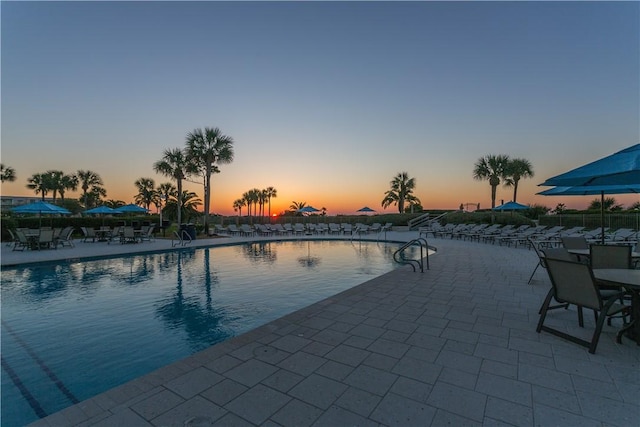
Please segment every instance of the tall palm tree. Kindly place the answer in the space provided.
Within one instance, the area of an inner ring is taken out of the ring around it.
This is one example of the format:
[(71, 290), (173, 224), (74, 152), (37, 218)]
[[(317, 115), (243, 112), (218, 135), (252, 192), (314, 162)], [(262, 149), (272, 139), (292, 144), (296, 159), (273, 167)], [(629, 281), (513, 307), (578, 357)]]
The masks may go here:
[(298, 202), (292, 201), (292, 203), (289, 208), (290, 209), (293, 211), (294, 215), (297, 214), (302, 215), (302, 213), (298, 212), (300, 210), (307, 206), (306, 202)]
[(0, 163), (0, 178), (1, 182), (14, 182), (16, 179), (16, 173), (14, 168), (5, 165)]
[(76, 191), (78, 186), (78, 178), (75, 174), (71, 174), (67, 175), (66, 174), (61, 177), (60, 182), (60, 186), (59, 190), (61, 201), (63, 204), (65, 199), (65, 194), (67, 190)]
[(504, 185), (507, 187), (513, 187), (513, 202), (516, 202), (518, 186), (519, 180), (523, 178), (532, 178), (534, 175), (532, 164), (528, 160), (521, 158), (514, 158), (509, 161), (506, 168), (505, 179)]
[(258, 200), (260, 208), (260, 217), (263, 218), (264, 216), (264, 207), (268, 200), (268, 196), (266, 190), (264, 189), (260, 190), (258, 196)]
[[(155, 171), (165, 176), (172, 178), (176, 181), (177, 191), (177, 205), (182, 207), (183, 203), (182, 199), (183, 193), (182, 186), (183, 180), (197, 171), (197, 169), (193, 163), (189, 162), (183, 151), (177, 147), (173, 149), (167, 149), (164, 151), (162, 159), (156, 162), (153, 166)], [(177, 209), (177, 221), (180, 226), (182, 217), (182, 209)]]
[(46, 196), (51, 189), (49, 181), (49, 175), (45, 173), (41, 173), (37, 174), (33, 174), (28, 180), (27, 188), (34, 190), (35, 194), (41, 194), (42, 200), (43, 202)]
[(510, 160), (508, 155), (488, 155), (481, 158), (475, 163), (473, 173), (473, 178), (477, 180), (488, 180), (491, 187), (491, 195), (492, 209), (495, 208), (496, 190), (500, 184), (501, 180), (505, 178), (507, 166)]
[(420, 203), (418, 199), (413, 194), (416, 184), (415, 178), (410, 178), (407, 172), (401, 172), (394, 177), (390, 183), (391, 188), (386, 192), (381, 204), (384, 209), (393, 204), (398, 206), (399, 213), (404, 213), (405, 209), (405, 203), (409, 197), (413, 201)]
[(268, 205), (268, 215), (270, 219), (271, 217), (271, 199), (277, 197), (277, 191), (274, 187), (270, 186), (269, 187), (262, 191), (264, 191), (267, 197)]
[(154, 201), (154, 199), (157, 195), (155, 188), (155, 181), (151, 178), (140, 178), (134, 183), (139, 193), (135, 195), (134, 200), (136, 204), (140, 204), (148, 210), (150, 206)]
[(82, 198), (82, 202), (84, 203), (86, 208), (89, 208), (88, 197), (89, 189), (95, 186), (102, 186), (103, 182), (101, 178), (98, 174), (94, 172), (89, 170), (85, 171), (80, 169), (77, 174), (80, 186), (83, 192)]
[(227, 164), (232, 162), (234, 157), (233, 142), (233, 138), (222, 134), (219, 128), (209, 128), (205, 127), (204, 131), (200, 129), (196, 129), (192, 132), (188, 133), (186, 140), (186, 155), (190, 159), (203, 171), (204, 179), (204, 232), (208, 234), (211, 193), (211, 175), (219, 170), (215, 164)]
[(106, 197), (107, 193), (106, 189), (99, 185), (94, 185), (86, 194), (86, 207), (94, 207), (99, 205), (102, 199), (102, 198)]
[(247, 205), (245, 204), (247, 204), (245, 199), (243, 198), (239, 199), (236, 199), (233, 203), (233, 207), (234, 211), (238, 211), (239, 212), (238, 215), (240, 218), (242, 215), (242, 207)]
[(52, 194), (53, 203), (55, 204), (57, 199), (57, 195), (60, 189), (61, 190), (63, 185), (62, 182), (62, 178), (65, 174), (61, 171), (57, 170), (50, 170), (45, 172), (50, 190)]
[[(257, 216), (257, 210), (261, 192), (258, 188), (254, 188), (245, 193), (244, 197), (247, 202), (249, 213), (250, 219), (252, 222), (253, 216)], [(251, 215), (251, 204), (253, 204), (253, 215)]]

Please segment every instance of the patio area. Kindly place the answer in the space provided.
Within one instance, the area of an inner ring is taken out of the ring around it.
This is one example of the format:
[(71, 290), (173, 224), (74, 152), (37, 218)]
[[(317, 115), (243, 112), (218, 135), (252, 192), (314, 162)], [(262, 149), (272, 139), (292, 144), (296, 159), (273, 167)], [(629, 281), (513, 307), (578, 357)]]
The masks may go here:
[[(535, 332), (539, 308), (550, 285), (546, 271), (539, 268), (530, 285), (526, 282), (539, 260), (532, 250), (465, 241), (429, 238), (429, 244), (439, 249), (430, 259), (430, 270), (418, 274), (406, 266), (374, 279), (66, 409), (32, 424), (39, 426), (241, 426), (264, 425), (300, 426), (385, 425), (416, 426), (467, 425), (532, 425), (630, 426), (640, 420), (640, 346), (624, 338), (622, 345), (614, 343), (619, 320), (604, 328), (596, 354), (589, 354), (587, 349), (549, 334)], [(171, 241), (159, 239), (142, 245), (101, 245), (77, 243), (76, 247), (55, 251), (16, 253), (2, 245), (2, 264), (68, 258), (171, 249)], [(593, 330), (593, 317), (587, 312), (584, 330), (578, 331), (576, 310), (552, 310), (546, 322), (588, 338)], [(195, 240), (190, 247), (259, 239), (236, 238)], [(417, 236), (417, 232), (390, 232), (387, 239), (405, 241)]]

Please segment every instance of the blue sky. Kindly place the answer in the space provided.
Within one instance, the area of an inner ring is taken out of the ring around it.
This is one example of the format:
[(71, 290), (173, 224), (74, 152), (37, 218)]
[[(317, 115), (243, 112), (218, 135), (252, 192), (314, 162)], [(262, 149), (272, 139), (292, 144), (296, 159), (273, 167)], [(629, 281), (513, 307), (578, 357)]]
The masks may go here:
[[(505, 154), (530, 160), (537, 176), (521, 182), (518, 202), (582, 207), (593, 198), (534, 196), (545, 179), (640, 142), (639, 46), (640, 4), (635, 2), (131, 2), (2, 2), (2, 93), (2, 162), (16, 169), (19, 181), (1, 186), (3, 195), (34, 195), (25, 186), (29, 176), (54, 168), (68, 173), (87, 168), (102, 175), (109, 198), (133, 201), (135, 179), (151, 176), (158, 183), (169, 181), (152, 170), (166, 148), (183, 147), (186, 134), (196, 128), (216, 126), (235, 139), (235, 160), (213, 179), (212, 211), (231, 214), (233, 201), (252, 188), (275, 187), (279, 193), (273, 204), (284, 210), (293, 200), (327, 208), (330, 214), (349, 213), (367, 204), (381, 212), (380, 202), (393, 176), (404, 170), (417, 179), (416, 194), (427, 208), (455, 208), (467, 202), (490, 206), (490, 185), (471, 179), (474, 162), (486, 154)], [(511, 200), (512, 190), (499, 187), (498, 200)], [(615, 196), (625, 204), (640, 200), (635, 196)], [(188, 188), (202, 196), (202, 186), (195, 183)]]

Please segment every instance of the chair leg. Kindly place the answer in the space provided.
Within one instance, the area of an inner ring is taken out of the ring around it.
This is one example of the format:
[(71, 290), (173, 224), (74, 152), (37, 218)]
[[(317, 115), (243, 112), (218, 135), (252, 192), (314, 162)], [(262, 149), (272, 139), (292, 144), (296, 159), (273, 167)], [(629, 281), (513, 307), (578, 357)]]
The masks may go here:
[(553, 289), (550, 289), (545, 299), (541, 308), (540, 309), (540, 316), (536, 331), (539, 334), (541, 330), (549, 307), (549, 305), (554, 294)]
[(578, 314), (579, 325), (580, 327), (584, 327), (584, 323), (582, 306), (577, 306)]
[(532, 273), (527, 283), (530, 284), (531, 281), (535, 273), (540, 265), (540, 263), (538, 263)]

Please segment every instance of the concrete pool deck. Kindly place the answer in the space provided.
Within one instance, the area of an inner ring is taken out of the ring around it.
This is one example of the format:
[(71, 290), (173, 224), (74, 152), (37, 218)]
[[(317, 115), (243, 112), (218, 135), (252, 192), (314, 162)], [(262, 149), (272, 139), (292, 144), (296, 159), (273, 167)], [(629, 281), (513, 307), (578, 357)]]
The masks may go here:
[[(34, 426), (179, 426), (192, 425), (239, 426), (323, 426), (366, 425), (378, 426), (505, 425), (622, 426), (637, 425), (640, 414), (640, 347), (627, 339), (616, 345), (614, 335), (620, 323), (604, 328), (596, 354), (590, 355), (585, 348), (549, 334), (535, 332), (539, 308), (550, 285), (546, 272), (539, 268), (530, 286), (526, 283), (538, 260), (533, 250), (449, 239), (428, 239), (439, 251), (430, 260), (431, 270), (415, 274), (410, 267), (400, 268), (184, 359), (35, 422)], [(76, 242), (76, 248), (18, 253), (2, 245), (2, 264), (97, 256), (116, 255), (120, 253), (170, 249), (169, 240), (133, 245)], [(575, 310), (552, 310), (547, 321), (587, 338), (593, 330), (593, 316), (585, 315), (585, 329), (579, 330)], [(235, 238), (195, 240), (191, 247), (251, 240)], [(407, 241), (417, 236), (416, 232), (389, 232), (388, 240)]]

